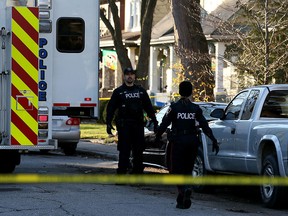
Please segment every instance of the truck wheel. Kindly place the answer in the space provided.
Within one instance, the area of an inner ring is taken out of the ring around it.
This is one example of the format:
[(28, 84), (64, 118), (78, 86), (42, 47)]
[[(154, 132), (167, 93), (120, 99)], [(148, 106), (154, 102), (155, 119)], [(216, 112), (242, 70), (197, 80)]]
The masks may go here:
[(12, 163), (1, 164), (0, 167), (0, 173), (11, 173), (15, 170), (16, 164), (11, 162)]
[[(260, 186), (260, 190), (262, 201), (265, 207), (272, 208), (278, 207), (283, 204), (280, 202), (286, 199), (282, 199), (283, 195), (285, 194), (286, 190), (285, 188), (268, 184), (265, 184)], [(279, 170), (278, 164), (276, 158), (272, 155), (267, 155), (264, 159), (262, 168), (261, 173), (261, 175), (271, 177), (278, 176), (280, 175)]]
[(21, 157), (19, 152), (17, 151), (19, 150), (1, 150), (0, 153), (0, 173), (12, 173), (15, 169), (16, 165), (19, 165), (21, 160)]
[[(195, 160), (193, 172), (192, 170), (192, 176), (195, 177), (202, 177), (207, 175), (208, 173), (205, 167), (203, 151), (200, 147), (198, 150), (198, 153)], [(193, 190), (200, 193), (207, 192), (211, 189), (211, 186), (203, 185), (193, 185)]]
[(43, 154), (48, 154), (49, 152), (49, 150), (42, 150), (41, 148), (40, 153)]
[(71, 156), (75, 154), (76, 153), (77, 143), (64, 143), (66, 144), (62, 146), (63, 151), (66, 156)]

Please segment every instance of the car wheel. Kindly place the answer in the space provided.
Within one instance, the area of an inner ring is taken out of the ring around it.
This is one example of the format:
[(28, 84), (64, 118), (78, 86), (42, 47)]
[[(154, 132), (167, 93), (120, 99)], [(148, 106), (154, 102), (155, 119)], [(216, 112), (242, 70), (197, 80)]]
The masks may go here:
[[(130, 152), (129, 163), (128, 172), (131, 172), (133, 168), (133, 155), (132, 151)], [(144, 167), (144, 164), (143, 165)]]
[[(192, 172), (192, 176), (195, 177), (202, 177), (207, 175), (208, 173), (205, 167), (204, 158), (204, 156), (202, 148), (198, 148), (198, 152), (194, 163), (194, 167)], [(193, 185), (192, 187), (195, 192), (203, 193), (204, 192), (208, 192), (211, 188), (211, 186), (203, 185)]]
[[(260, 186), (260, 190), (262, 201), (265, 207), (272, 208), (273, 208), (280, 206), (283, 203), (279, 203), (283, 200), (282, 198), (286, 191), (286, 189), (282, 187), (276, 186), (269, 184), (265, 184)], [(268, 155), (264, 158), (263, 163), (262, 169), (261, 171), (261, 175), (272, 178), (275, 176), (280, 176), (278, 164), (276, 158), (272, 155)]]
[(167, 142), (165, 152), (165, 165), (168, 171), (170, 171), (171, 166), (170, 162), (171, 164), (170, 156), (171, 158), (171, 143), (169, 142)]
[(71, 156), (75, 154), (76, 153), (77, 143), (66, 143), (66, 144), (62, 146), (63, 151), (66, 156)]

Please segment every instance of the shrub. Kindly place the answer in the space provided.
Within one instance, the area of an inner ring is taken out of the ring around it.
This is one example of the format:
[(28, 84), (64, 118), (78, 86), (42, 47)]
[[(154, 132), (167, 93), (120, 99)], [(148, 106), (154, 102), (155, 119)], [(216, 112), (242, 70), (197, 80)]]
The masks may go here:
[(99, 116), (98, 123), (103, 123), (103, 124), (107, 123), (105, 122), (106, 118), (106, 113), (107, 105), (109, 101), (110, 100), (100, 100)]

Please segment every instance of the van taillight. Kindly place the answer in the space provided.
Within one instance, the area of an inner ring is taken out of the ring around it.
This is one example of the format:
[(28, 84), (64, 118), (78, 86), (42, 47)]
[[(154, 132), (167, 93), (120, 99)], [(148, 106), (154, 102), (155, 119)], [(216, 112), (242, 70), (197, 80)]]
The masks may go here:
[(80, 123), (80, 119), (78, 118), (70, 118), (66, 121), (66, 125), (79, 125)]
[(48, 122), (48, 115), (39, 115), (38, 117), (38, 121), (41, 122)]

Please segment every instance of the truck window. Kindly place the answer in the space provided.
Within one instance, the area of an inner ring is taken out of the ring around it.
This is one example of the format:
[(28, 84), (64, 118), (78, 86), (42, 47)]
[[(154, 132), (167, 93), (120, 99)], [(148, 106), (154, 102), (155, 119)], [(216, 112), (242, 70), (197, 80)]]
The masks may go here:
[(273, 118), (288, 118), (288, 91), (283, 90), (279, 90), (277, 91), (272, 91), (268, 94), (263, 106), (260, 117)]
[(244, 91), (246, 92), (242, 92), (235, 97), (230, 103), (227, 108), (225, 114), (226, 117), (224, 118), (227, 120), (234, 120), (239, 119), (239, 116), (240, 112), (248, 93), (248, 91)]
[(254, 107), (255, 105), (260, 92), (259, 90), (252, 90), (249, 95), (246, 101), (245, 105), (243, 109), (243, 113), (241, 119), (242, 120), (246, 120), (250, 119), (251, 116), (254, 109)]
[(61, 18), (57, 20), (57, 23), (56, 44), (58, 52), (69, 53), (79, 53), (83, 51), (84, 49), (84, 35), (85, 27), (84, 20), (80, 18)]

